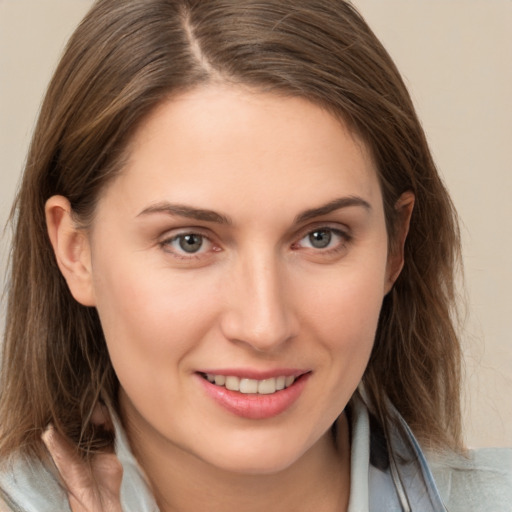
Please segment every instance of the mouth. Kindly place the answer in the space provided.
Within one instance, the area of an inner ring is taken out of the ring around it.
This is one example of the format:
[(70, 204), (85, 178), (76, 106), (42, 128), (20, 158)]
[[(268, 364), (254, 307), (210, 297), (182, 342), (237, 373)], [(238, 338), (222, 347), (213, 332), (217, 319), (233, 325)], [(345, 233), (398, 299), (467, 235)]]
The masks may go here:
[(236, 376), (207, 373), (200, 373), (201, 376), (210, 383), (228, 390), (238, 392), (244, 394), (251, 394), (270, 395), (288, 388), (301, 376), (280, 376), (268, 378), (260, 380), (248, 378), (241, 378)]
[(228, 412), (245, 419), (256, 420), (270, 419), (290, 410), (299, 399), (303, 392), (313, 372), (293, 370), (276, 371), (274, 375), (269, 375), (269, 372), (256, 372), (249, 370), (237, 370), (238, 375), (233, 375), (233, 370), (226, 370), (221, 373), (214, 373), (209, 371), (195, 372), (206, 395)]

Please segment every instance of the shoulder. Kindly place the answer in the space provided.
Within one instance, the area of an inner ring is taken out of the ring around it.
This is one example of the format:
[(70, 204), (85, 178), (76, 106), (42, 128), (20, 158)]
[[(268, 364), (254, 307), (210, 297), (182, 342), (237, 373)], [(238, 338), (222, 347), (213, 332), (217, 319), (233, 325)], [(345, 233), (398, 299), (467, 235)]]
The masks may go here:
[[(0, 461), (0, 512), (71, 512), (66, 491), (62, 485), (56, 468), (52, 465), (46, 465), (40, 460), (36, 458), (25, 458), (21, 456), (16, 456), (6, 461)], [(130, 449), (126, 435), (116, 417), (112, 418), (116, 429), (116, 454), (123, 468), (123, 475), (121, 487), (121, 498), (122, 510), (129, 512), (157, 512), (158, 508), (144, 475)]]
[[(17, 458), (13, 460), (0, 463), (0, 512), (71, 512), (66, 491), (63, 487), (55, 470), (47, 467), (37, 459), (29, 459)], [(157, 512), (158, 508), (146, 483), (145, 478), (130, 454), (118, 453), (119, 458), (123, 466), (123, 476), (121, 488), (121, 499), (122, 509), (127, 512)]]
[(447, 507), (450, 512), (465, 512), (469, 510), (477, 510), (481, 512), (512, 511), (512, 448), (487, 448), (478, 450), (470, 450), (465, 456), (453, 454), (435, 455), (428, 456), (430, 467), (440, 493)]
[(18, 457), (0, 463), (0, 512), (14, 511), (19, 512), (54, 512), (58, 510), (64, 512), (69, 512), (70, 510), (66, 494), (53, 472), (43, 465), (42, 461)]

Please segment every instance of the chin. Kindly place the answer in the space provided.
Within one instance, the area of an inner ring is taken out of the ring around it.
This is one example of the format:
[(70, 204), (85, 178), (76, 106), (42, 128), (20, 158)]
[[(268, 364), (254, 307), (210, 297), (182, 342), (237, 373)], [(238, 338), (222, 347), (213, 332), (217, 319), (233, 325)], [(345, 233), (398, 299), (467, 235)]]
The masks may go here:
[(285, 470), (294, 464), (299, 457), (290, 455), (271, 453), (262, 451), (258, 454), (248, 456), (244, 454), (235, 454), (231, 457), (223, 457), (219, 459), (210, 461), (211, 464), (224, 471), (237, 474), (250, 476), (255, 475), (270, 475), (278, 473)]
[(237, 439), (227, 439), (225, 443), (217, 442), (214, 450), (205, 450), (201, 455), (197, 450), (198, 446), (195, 447), (197, 455), (205, 462), (224, 471), (244, 475), (257, 475), (274, 474), (287, 469), (299, 460), (310, 447), (304, 440), (294, 439), (289, 434), (283, 435), (282, 431), (280, 435), (276, 434), (269, 437), (259, 439), (254, 436), (241, 437)]

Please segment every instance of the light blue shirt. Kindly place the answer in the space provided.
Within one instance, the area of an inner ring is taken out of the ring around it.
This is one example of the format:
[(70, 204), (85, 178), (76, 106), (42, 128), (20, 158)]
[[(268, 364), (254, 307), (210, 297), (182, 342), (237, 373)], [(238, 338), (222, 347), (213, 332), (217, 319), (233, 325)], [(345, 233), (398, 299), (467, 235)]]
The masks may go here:
[[(396, 412), (398, 422), (403, 427), (390, 429), (386, 436), (375, 425), (362, 399), (356, 396), (351, 401), (349, 412), (351, 423), (351, 486), (348, 512), (443, 512), (512, 512), (512, 448), (487, 449), (471, 452), (465, 457), (458, 455), (432, 455), (425, 457), (408, 428)], [(48, 469), (38, 460), (17, 460), (4, 464), (0, 476), (0, 493), (7, 505), (0, 504), (0, 512), (70, 512), (66, 494), (52, 468)], [(143, 475), (130, 449), (125, 433), (116, 421), (116, 453), (124, 468), (121, 492), (123, 512), (158, 512), (158, 508)]]

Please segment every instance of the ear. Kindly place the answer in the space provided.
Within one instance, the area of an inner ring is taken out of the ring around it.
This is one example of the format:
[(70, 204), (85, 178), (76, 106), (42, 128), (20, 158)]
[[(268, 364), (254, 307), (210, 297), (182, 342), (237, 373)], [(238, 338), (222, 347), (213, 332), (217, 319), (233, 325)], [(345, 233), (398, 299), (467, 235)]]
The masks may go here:
[(404, 249), (405, 243), (409, 229), (410, 223), (415, 201), (415, 194), (411, 191), (406, 191), (400, 197), (395, 204), (395, 208), (397, 215), (397, 223), (395, 235), (390, 247), (387, 264), (387, 276), (385, 290), (386, 295), (391, 290), (404, 265)]
[(45, 209), (46, 221), (49, 236), (55, 255), (58, 266), (69, 287), (70, 292), (77, 301), (85, 306), (94, 306), (95, 304), (92, 281), (91, 256), (89, 239), (85, 230), (79, 228), (73, 218), (69, 201), (64, 196), (53, 196), (46, 202)]

